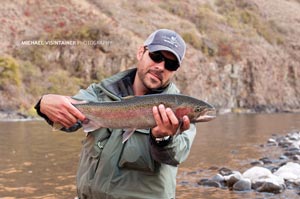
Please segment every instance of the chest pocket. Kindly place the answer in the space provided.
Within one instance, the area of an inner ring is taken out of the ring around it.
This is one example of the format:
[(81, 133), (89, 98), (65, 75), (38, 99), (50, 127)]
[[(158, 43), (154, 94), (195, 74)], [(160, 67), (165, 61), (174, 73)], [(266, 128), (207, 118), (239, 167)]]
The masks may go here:
[(157, 164), (153, 159), (151, 155), (150, 150), (149, 135), (147, 130), (137, 130), (127, 141), (124, 145), (118, 164), (120, 168), (137, 170), (151, 173), (155, 173), (157, 169), (158, 165)]

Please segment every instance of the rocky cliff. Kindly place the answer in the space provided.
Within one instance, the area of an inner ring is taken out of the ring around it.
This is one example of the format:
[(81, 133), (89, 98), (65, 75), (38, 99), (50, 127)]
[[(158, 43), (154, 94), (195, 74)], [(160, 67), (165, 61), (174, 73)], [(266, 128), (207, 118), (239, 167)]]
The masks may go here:
[(167, 28), (176, 30), (183, 36), (188, 45), (186, 57), (174, 80), (181, 89), (183, 93), (203, 99), (214, 105), (221, 111), (238, 111), (245, 110), (268, 111), (300, 111), (300, 0), (208, 0), (168, 1), (152, 0), (147, 1), (103, 0), (3, 0), (0, 10), (0, 19), (2, 27), (0, 31), (0, 111), (16, 110), (28, 114), (39, 97), (45, 93), (60, 93), (72, 95), (79, 89), (119, 71), (132, 67), (135, 62), (135, 53), (137, 48), (150, 33), (158, 28)]

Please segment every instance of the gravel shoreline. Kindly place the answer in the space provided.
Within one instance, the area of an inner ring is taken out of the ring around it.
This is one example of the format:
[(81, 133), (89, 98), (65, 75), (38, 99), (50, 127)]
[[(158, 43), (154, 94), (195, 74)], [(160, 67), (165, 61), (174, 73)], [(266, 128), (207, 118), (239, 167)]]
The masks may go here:
[(210, 178), (203, 178), (198, 181), (198, 185), (202, 186), (215, 187), (237, 191), (249, 191), (254, 190), (258, 192), (263, 192), (276, 194), (284, 192), (286, 189), (293, 190), (295, 194), (300, 195), (300, 130), (294, 130), (283, 136), (274, 136), (269, 139), (265, 147), (271, 147), (281, 148), (282, 153), (278, 158), (264, 157), (256, 161), (251, 162), (252, 167), (248, 169), (243, 173), (238, 171), (229, 169), (224, 167), (220, 169), (218, 173)]
[(30, 116), (20, 112), (10, 111), (0, 111), (0, 121), (21, 121), (36, 120), (40, 120), (41, 118), (37, 116), (33, 117), (34, 116)]

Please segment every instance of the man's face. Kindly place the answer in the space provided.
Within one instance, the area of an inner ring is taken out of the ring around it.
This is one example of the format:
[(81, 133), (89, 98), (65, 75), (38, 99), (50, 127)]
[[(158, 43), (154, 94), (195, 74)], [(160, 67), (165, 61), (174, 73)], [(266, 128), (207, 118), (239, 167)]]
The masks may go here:
[[(165, 61), (163, 61), (159, 63), (154, 62), (150, 57), (149, 55), (149, 51), (143, 47), (140, 47), (137, 54), (138, 63), (137, 66), (137, 77), (140, 83), (142, 83), (144, 88), (149, 91), (152, 90), (162, 88), (168, 85), (175, 72), (176, 71), (171, 71), (166, 69), (165, 66)], [(161, 51), (162, 56), (170, 60), (176, 60), (176, 58), (171, 52), (165, 51)]]

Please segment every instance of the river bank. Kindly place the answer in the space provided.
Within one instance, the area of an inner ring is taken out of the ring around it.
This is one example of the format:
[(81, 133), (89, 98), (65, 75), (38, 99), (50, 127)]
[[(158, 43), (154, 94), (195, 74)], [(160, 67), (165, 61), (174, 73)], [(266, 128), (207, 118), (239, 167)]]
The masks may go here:
[[(204, 124), (197, 135), (201, 143), (194, 147), (189, 157), (189, 161), (197, 161), (197, 164), (189, 165), (190, 169), (184, 169), (179, 173), (178, 180), (178, 185), (181, 195), (188, 196), (183, 190), (188, 190), (193, 192), (192, 196), (198, 196), (198, 198), (228, 198), (232, 199), (247, 198), (298, 198), (300, 193), (299, 186), (299, 176), (295, 178), (297, 182), (293, 182), (286, 176), (282, 176), (288, 180), (278, 186), (270, 183), (272, 175), (282, 167), (290, 165), (292, 162), (299, 167), (300, 163), (299, 154), (299, 140), (300, 118), (300, 114), (282, 113), (276, 114), (231, 114), (220, 116), (215, 122)], [(261, 170), (264, 169), (263, 177), (258, 176), (259, 173), (255, 171), (254, 179), (249, 182), (249, 176), (243, 175), (247, 171), (252, 169)], [(292, 171), (289, 169), (288, 175), (293, 177)], [(246, 185), (240, 192), (241, 184)], [(240, 181), (233, 189), (233, 185), (240, 180)], [(235, 178), (236, 176), (241, 178)]]
[(6, 111), (0, 110), (0, 121), (17, 121), (34, 120), (38, 120), (41, 118), (38, 116), (30, 116), (27, 114), (21, 113), (23, 112), (11, 111)]

